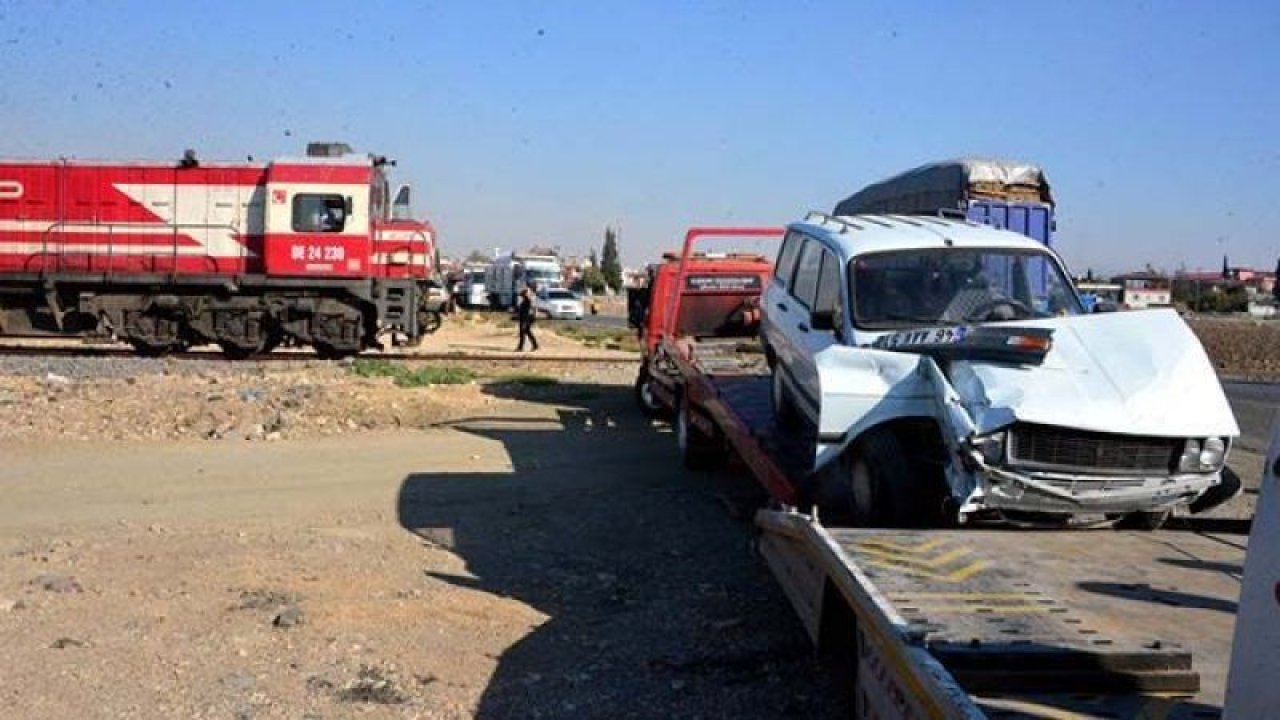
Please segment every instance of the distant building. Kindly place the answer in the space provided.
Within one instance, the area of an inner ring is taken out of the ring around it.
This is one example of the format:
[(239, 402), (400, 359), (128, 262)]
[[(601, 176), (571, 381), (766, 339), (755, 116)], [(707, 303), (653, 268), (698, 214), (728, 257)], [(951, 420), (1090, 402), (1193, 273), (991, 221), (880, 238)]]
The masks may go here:
[(1128, 309), (1144, 309), (1152, 307), (1166, 307), (1172, 305), (1172, 284), (1170, 278), (1160, 273), (1145, 271), (1123, 274), (1112, 279), (1113, 284), (1122, 285), (1121, 302)]
[(1195, 287), (1197, 295), (1218, 292), (1243, 290), (1251, 300), (1274, 297), (1277, 280), (1276, 273), (1238, 267), (1229, 267), (1221, 271), (1181, 271), (1174, 278), (1176, 282), (1188, 284)]

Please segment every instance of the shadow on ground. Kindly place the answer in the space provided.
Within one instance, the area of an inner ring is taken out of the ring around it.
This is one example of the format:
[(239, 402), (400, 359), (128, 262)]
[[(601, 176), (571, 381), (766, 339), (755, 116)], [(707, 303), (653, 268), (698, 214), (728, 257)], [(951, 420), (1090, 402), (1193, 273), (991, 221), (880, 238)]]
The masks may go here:
[(1217, 611), (1234, 615), (1238, 609), (1237, 602), (1178, 590), (1157, 588), (1145, 583), (1121, 583), (1094, 581), (1076, 583), (1078, 587), (1089, 592), (1141, 602), (1156, 603), (1174, 607), (1197, 608)]
[(504, 473), (416, 473), (404, 478), (397, 505), (401, 525), (427, 542), (447, 545), (466, 562), (470, 576), (443, 576), (448, 582), (521, 601), (549, 616), (549, 620), (504, 652), (477, 708), (477, 717), (707, 718), (846, 717), (851, 710), (836, 699), (835, 682), (819, 667), (807, 638), (778, 587), (752, 550), (750, 526), (726, 510), (725, 498), (744, 495), (738, 481), (683, 472), (671, 436), (650, 425), (632, 405), (629, 387), (562, 385), (551, 387), (498, 386), (490, 392), (557, 407), (543, 417), (476, 418), (453, 424), (457, 429), (501, 442), (514, 468)]

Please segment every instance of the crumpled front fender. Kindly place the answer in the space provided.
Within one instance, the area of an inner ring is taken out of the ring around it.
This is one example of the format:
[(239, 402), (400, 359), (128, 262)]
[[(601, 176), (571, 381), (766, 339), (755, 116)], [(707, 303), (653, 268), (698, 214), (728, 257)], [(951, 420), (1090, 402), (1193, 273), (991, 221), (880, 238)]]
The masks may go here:
[(901, 418), (934, 416), (936, 388), (920, 368), (925, 363), (938, 369), (931, 359), (912, 354), (844, 346), (832, 346), (815, 356), (820, 390), (818, 436), (813, 469), (818, 470), (840, 456), (844, 449), (867, 429), (888, 421)]

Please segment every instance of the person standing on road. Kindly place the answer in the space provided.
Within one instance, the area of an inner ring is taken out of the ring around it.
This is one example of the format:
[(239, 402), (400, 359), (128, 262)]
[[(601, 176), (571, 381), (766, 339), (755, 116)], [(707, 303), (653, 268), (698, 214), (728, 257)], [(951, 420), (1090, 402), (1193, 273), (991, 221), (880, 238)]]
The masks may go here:
[(537, 340), (532, 331), (535, 318), (535, 313), (529, 288), (525, 286), (520, 293), (520, 299), (517, 305), (517, 318), (519, 330), (519, 342), (516, 351), (520, 352), (524, 350), (526, 337), (531, 344), (531, 351), (537, 351), (539, 346)]

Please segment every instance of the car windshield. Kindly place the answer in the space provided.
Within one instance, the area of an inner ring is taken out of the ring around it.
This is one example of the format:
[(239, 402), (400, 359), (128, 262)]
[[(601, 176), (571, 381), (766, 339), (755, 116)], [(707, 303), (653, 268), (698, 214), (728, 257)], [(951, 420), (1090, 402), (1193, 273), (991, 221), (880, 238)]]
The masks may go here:
[(867, 329), (889, 329), (927, 325), (950, 325), (1082, 314), (1083, 309), (1075, 292), (1052, 255), (1032, 250), (946, 248), (933, 250), (880, 253), (852, 259), (850, 277), (854, 319), (857, 326)]
[(565, 290), (550, 290), (546, 293), (548, 298), (554, 300), (573, 300), (577, 298), (572, 292)]

